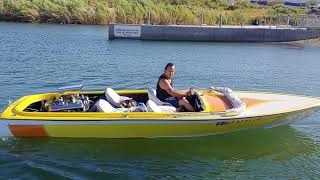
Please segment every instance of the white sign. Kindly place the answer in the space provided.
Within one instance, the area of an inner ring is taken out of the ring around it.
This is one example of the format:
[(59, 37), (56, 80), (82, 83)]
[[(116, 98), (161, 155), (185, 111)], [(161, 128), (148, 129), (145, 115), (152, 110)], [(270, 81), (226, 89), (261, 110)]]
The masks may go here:
[(135, 26), (119, 25), (114, 25), (114, 36), (117, 37), (140, 37), (141, 35), (141, 26)]

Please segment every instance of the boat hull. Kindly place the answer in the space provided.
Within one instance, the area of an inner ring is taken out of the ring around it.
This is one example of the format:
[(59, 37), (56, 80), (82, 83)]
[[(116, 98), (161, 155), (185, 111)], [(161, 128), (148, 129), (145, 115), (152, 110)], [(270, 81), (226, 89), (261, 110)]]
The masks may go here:
[[(218, 93), (204, 90), (198, 92), (205, 107), (204, 111), (200, 112), (116, 112), (109, 113), (99, 112), (29, 112), (25, 110), (30, 104), (41, 101), (45, 98), (60, 95), (52, 93), (27, 96), (23, 97), (11, 104), (5, 109), (0, 118), (0, 136), (31, 137), (59, 137), (86, 138), (90, 137), (101, 138), (143, 138), (166, 137), (182, 137), (201, 136), (224, 133), (262, 126), (269, 127), (281, 125), (307, 116), (313, 112), (320, 109), (320, 98), (286, 94), (242, 91), (236, 92), (239, 97), (246, 103), (246, 107), (241, 114), (231, 115), (224, 114), (230, 105), (226, 99)], [(141, 93), (146, 95), (146, 91), (136, 90), (138, 91), (125, 91), (124, 93), (134, 94)]]
[(294, 120), (306, 117), (319, 108), (312, 108), (310, 109), (273, 115), (257, 117), (219, 120), (189, 120), (185, 121), (177, 120), (128, 120), (124, 119), (120, 121), (119, 120), (111, 121), (102, 120), (92, 121), (59, 121), (19, 120), (1, 120), (0, 131), (1, 129), (0, 135), (3, 136), (28, 137), (59, 137), (82, 138), (94, 137), (95, 138), (144, 138), (167, 137), (185, 137), (202, 136), (225, 133), (255, 127), (285, 124)]

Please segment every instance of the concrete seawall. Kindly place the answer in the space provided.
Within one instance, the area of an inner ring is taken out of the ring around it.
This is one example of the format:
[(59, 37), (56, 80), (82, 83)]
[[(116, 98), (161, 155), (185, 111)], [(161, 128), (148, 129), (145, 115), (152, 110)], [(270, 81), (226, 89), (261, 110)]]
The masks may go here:
[(116, 39), (152, 40), (177, 41), (209, 41), (232, 42), (285, 42), (309, 39), (317, 38), (320, 37), (320, 30), (292, 29), (294, 28), (270, 28), (266, 27), (262, 28), (252, 26), (248, 27), (221, 27), (223, 28), (208, 26), (189, 26), (167, 25), (131, 25), (113, 24), (109, 24), (109, 40)]

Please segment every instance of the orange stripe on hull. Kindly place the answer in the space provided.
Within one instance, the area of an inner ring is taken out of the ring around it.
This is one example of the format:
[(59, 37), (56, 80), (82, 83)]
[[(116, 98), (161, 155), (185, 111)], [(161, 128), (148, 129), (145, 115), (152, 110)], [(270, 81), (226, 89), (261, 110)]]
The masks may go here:
[(222, 111), (226, 111), (224, 110), (228, 109), (232, 108), (232, 106), (228, 100), (223, 96), (222, 95), (210, 94), (205, 94), (204, 96), (206, 100), (210, 105), (214, 112), (215, 110), (215, 112)]
[(43, 125), (9, 125), (9, 127), (13, 135), (17, 137), (48, 137), (48, 135)]
[(244, 101), (246, 103), (247, 107), (247, 108), (252, 107), (259, 104), (267, 102), (270, 102), (268, 100), (264, 100), (249, 98), (243, 98), (242, 101)]
[[(232, 105), (229, 101), (224, 95), (216, 94), (205, 94), (204, 96), (206, 100), (209, 104), (214, 112), (224, 111), (228, 109), (232, 108)], [(255, 106), (262, 103), (268, 102), (268, 100), (263, 100), (251, 98), (242, 98), (242, 99), (246, 104), (248, 109), (249, 108)]]

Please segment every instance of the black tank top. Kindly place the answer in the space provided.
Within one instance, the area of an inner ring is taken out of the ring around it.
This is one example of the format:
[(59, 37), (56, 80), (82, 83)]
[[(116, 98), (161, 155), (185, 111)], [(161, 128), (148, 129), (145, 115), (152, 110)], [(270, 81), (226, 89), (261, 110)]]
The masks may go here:
[[(162, 101), (165, 101), (166, 97), (167, 98), (173, 97), (168, 93), (167, 92), (167, 91), (161, 88), (159, 82), (160, 84), (160, 80), (163, 79), (167, 79), (168, 81), (168, 78), (163, 74), (159, 77), (157, 85), (156, 94), (157, 98)], [(172, 79), (170, 85), (173, 86)]]

